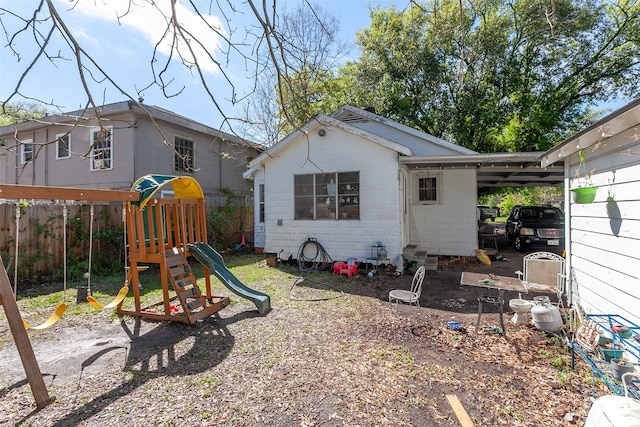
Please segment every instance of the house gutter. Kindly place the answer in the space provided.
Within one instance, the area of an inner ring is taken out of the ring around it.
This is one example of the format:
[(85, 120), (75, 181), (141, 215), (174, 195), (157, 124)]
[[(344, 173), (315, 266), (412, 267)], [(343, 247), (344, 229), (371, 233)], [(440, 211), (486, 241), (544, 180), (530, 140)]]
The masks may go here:
[(406, 165), (421, 165), (425, 164), (436, 165), (473, 165), (479, 167), (485, 165), (512, 164), (524, 165), (528, 163), (533, 164), (538, 163), (540, 155), (544, 152), (523, 152), (521, 153), (498, 153), (453, 155), (433, 156), (422, 156), (400, 157), (400, 163)]
[(640, 97), (636, 99), (623, 107), (611, 113), (557, 145), (540, 156), (541, 165), (544, 167), (564, 159), (579, 151), (590, 147), (610, 137), (626, 131), (636, 125), (640, 120)]

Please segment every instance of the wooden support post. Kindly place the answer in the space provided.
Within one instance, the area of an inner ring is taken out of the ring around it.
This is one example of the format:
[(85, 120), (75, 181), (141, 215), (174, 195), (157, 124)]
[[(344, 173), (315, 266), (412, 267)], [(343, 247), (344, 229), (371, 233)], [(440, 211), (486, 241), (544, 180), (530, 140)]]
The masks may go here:
[(16, 301), (12, 292), (11, 285), (5, 268), (0, 256), (0, 300), (4, 308), (7, 319), (30, 386), (35, 399), (37, 408), (41, 409), (52, 403), (50, 398), (35, 356), (29, 337), (23, 323)]

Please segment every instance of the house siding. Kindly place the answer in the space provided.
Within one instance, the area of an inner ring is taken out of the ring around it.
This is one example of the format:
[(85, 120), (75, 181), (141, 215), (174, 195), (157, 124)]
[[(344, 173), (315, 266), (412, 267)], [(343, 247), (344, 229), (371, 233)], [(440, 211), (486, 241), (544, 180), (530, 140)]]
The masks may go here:
[[(112, 169), (90, 171), (90, 159), (80, 156), (89, 152), (91, 126), (98, 126), (98, 121), (94, 119), (83, 121), (71, 130), (71, 148), (74, 154), (68, 159), (56, 159), (55, 135), (67, 132), (74, 123), (70, 116), (46, 117), (52, 123), (27, 122), (1, 128), (0, 136), (6, 140), (6, 148), (0, 146), (0, 183), (30, 185), (67, 186), (122, 190), (129, 189), (135, 180), (146, 174), (162, 174), (175, 175), (173, 146), (174, 134), (194, 140), (196, 173), (191, 174), (203, 188), (208, 206), (222, 206), (226, 199), (220, 192), (220, 188), (228, 188), (242, 199), (250, 192), (250, 185), (241, 175), (246, 169), (248, 158), (258, 155), (257, 149), (230, 135), (221, 133), (219, 138), (216, 130), (161, 109), (150, 107), (158, 126), (166, 138), (169, 146), (165, 145), (163, 138), (145, 112), (125, 102), (104, 106), (102, 125), (113, 127)], [(8, 150), (15, 144), (14, 131), (17, 127), (19, 139), (32, 139), (34, 144), (43, 144), (34, 151), (35, 161), (26, 165), (20, 165), (20, 150)], [(67, 121), (68, 125), (55, 124)]]
[[(285, 258), (291, 255), (296, 258), (299, 249), (308, 236), (316, 238), (334, 260), (343, 260), (353, 257), (363, 260), (371, 255), (371, 246), (380, 240), (386, 245), (391, 261), (395, 263), (402, 252), (400, 236), (400, 218), (398, 182), (399, 172), (396, 152), (373, 143), (351, 133), (335, 128), (329, 130), (324, 138), (313, 132), (309, 132), (308, 137), (303, 136), (266, 163), (264, 170), (265, 191), (268, 195), (265, 207), (265, 219), (266, 251), (276, 253)], [(294, 174), (348, 172), (358, 170), (360, 183), (360, 220), (294, 220), (294, 197), (293, 188)], [(278, 225), (278, 220), (282, 220), (282, 225)]]
[[(604, 313), (621, 315), (640, 325), (640, 271), (638, 267), (640, 263), (640, 144), (626, 146), (623, 150), (616, 147), (628, 144), (628, 136), (619, 135), (608, 141), (606, 145), (586, 152), (588, 170), (595, 168), (593, 183), (599, 187), (595, 203), (578, 205), (572, 202), (570, 206), (570, 255), (572, 296), (587, 313)], [(571, 158), (571, 172), (577, 165), (577, 154)]]
[(423, 204), (415, 200), (416, 191), (413, 187), (409, 196), (410, 216), (408, 220), (410, 224), (408, 228), (414, 231), (408, 236), (411, 244), (415, 244), (430, 255), (453, 255), (460, 256), (473, 255), (473, 250), (477, 248), (476, 207), (476, 179), (475, 170), (466, 170), (421, 171), (411, 174), (410, 181), (412, 186), (416, 185), (418, 176), (425, 176), (426, 172), (439, 177), (441, 181), (440, 188), (441, 198), (438, 203), (430, 204)]
[[(101, 189), (128, 189), (133, 181), (132, 168), (133, 158), (131, 141), (134, 137), (134, 128), (125, 124), (134, 122), (133, 113), (110, 118), (107, 125), (113, 127), (112, 153), (113, 169), (108, 170), (90, 171), (90, 160), (77, 155), (89, 153), (91, 127), (98, 126), (98, 121), (92, 120), (72, 129), (70, 134), (71, 149), (76, 155), (62, 159), (56, 159), (56, 135), (70, 131), (68, 126), (54, 125), (19, 131), (17, 135), (18, 140), (31, 139), (36, 146), (34, 152), (34, 160), (28, 165), (20, 165), (20, 149), (13, 153), (7, 150), (2, 150), (4, 160), (2, 166), (4, 173), (0, 173), (5, 183), (23, 185), (72, 186), (83, 186)], [(14, 135), (4, 135), (8, 146), (15, 144)]]

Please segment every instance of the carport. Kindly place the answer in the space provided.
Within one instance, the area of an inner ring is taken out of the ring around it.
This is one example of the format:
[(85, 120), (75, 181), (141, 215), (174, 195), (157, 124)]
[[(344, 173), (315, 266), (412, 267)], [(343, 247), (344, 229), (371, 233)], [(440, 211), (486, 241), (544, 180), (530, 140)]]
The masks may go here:
[(476, 168), (477, 188), (505, 187), (561, 186), (564, 180), (564, 169), (561, 162), (544, 167), (541, 166), (540, 158), (545, 152), (525, 152), (521, 153), (497, 153), (415, 157), (402, 157), (399, 162), (411, 170), (426, 169), (443, 169)]
[[(542, 167), (540, 159), (545, 152), (521, 152), (517, 153), (496, 153), (434, 156), (409, 156), (400, 158), (400, 162), (412, 172), (430, 171), (475, 170), (476, 183), (475, 183), (478, 195), (484, 189), (503, 187), (512, 187), (516, 188), (525, 187), (562, 186), (564, 182), (564, 166), (558, 163)], [(477, 229), (478, 237), (478, 247), (498, 247), (497, 242), (504, 237), (504, 227), (494, 225), (485, 229)], [(484, 244), (488, 242), (492, 245)]]

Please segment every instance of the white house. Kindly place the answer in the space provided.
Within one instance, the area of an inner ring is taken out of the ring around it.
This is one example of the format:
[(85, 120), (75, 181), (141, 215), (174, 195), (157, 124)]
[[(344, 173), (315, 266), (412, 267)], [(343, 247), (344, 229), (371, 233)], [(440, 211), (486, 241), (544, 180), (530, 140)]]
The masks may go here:
[(375, 254), (372, 245), (383, 242), (390, 262), (402, 268), (401, 257), (403, 253), (420, 262), (427, 255), (473, 255), (478, 243), (476, 217), (477, 187), (487, 185), (517, 186), (557, 182), (560, 172), (552, 168), (544, 171), (537, 160), (541, 153), (521, 153), (481, 154), (366, 111), (346, 105), (331, 116), (320, 115), (254, 159), (244, 177), (254, 179), (255, 208), (254, 245), (266, 252), (295, 257), (307, 237), (315, 238), (335, 261), (353, 258), (363, 261)]
[[(568, 295), (572, 302), (580, 305), (586, 313), (619, 315), (640, 326), (640, 97), (622, 108), (612, 113), (548, 151), (541, 158), (542, 166), (560, 162), (564, 163), (565, 187), (565, 203), (567, 247)], [(581, 184), (575, 177), (575, 170), (579, 166), (581, 150), (585, 161), (587, 171), (592, 171), (592, 184), (598, 188), (593, 203), (580, 204), (573, 201), (570, 190)]]

